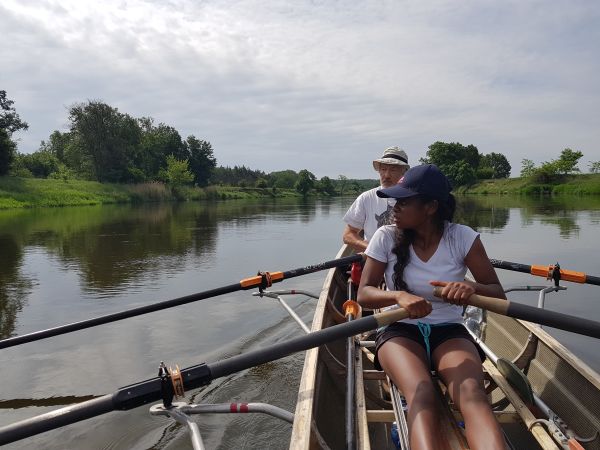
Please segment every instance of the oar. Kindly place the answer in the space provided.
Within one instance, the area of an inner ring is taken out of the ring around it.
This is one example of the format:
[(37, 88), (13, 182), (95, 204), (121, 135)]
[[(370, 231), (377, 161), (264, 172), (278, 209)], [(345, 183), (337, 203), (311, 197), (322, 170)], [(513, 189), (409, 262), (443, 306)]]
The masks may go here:
[[(186, 391), (209, 384), (212, 380), (287, 356), (293, 353), (316, 347), (339, 339), (346, 338), (383, 326), (408, 317), (408, 313), (403, 309), (394, 309), (320, 330), (306, 335), (214, 363), (197, 365), (181, 370), (183, 385)], [(163, 398), (161, 391), (161, 379), (157, 377), (124, 387), (111, 394), (107, 394), (98, 398), (56, 410), (0, 428), (0, 445), (6, 444), (50, 430), (116, 410), (128, 410)]]
[[(597, 338), (600, 338), (600, 322), (551, 311), (514, 302), (507, 300), (473, 294), (467, 301), (468, 304), (474, 306), (503, 315), (576, 333)], [(434, 295), (441, 298), (442, 287), (436, 287), (434, 290)]]
[[(551, 279), (553, 278), (554, 265), (549, 265), (545, 266), (541, 265), (528, 265), (494, 259), (490, 259), (490, 261), (494, 267), (498, 268), (520, 272)], [(559, 268), (560, 280), (596, 285), (600, 285), (600, 277), (586, 274), (587, 273), (563, 269), (557, 264), (556, 268)]]
[(349, 264), (362, 259), (362, 254), (354, 255), (283, 272), (268, 272), (244, 279), (237, 283), (190, 295), (131, 309), (61, 326), (0, 340), (0, 349), (14, 346), (72, 332), (83, 329), (161, 310), (233, 292), (255, 288), (266, 288), (272, 283), (319, 271)]

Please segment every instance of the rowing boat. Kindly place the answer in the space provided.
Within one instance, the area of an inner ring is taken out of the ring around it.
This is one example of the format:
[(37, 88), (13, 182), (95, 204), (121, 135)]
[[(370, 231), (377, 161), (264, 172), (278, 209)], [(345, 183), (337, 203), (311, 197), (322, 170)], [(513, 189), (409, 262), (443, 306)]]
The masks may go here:
[[(469, 309), (464, 322), (487, 354), (487, 360), (483, 364), (487, 392), (495, 414), (502, 427), (509, 449), (600, 449), (600, 376), (537, 325), (497, 314)], [(405, 405), (402, 395), (382, 372), (374, 369), (372, 336), (355, 336), (350, 351), (354, 356), (354, 373), (347, 377), (348, 356), (347, 340), (339, 340), (307, 351), (298, 396), (290, 446), (294, 450), (322, 448), (340, 449), (352, 446), (359, 449), (409, 449)], [(345, 321), (343, 305), (348, 298), (348, 276), (344, 267), (328, 270), (312, 323), (312, 333)], [(453, 407), (442, 383), (438, 381), (440, 406), (444, 412), (441, 430), (450, 449), (468, 449), (460, 413)], [(353, 404), (349, 405), (347, 387), (349, 378), (354, 381)], [(344, 245), (336, 258), (352, 255), (352, 250)], [(349, 430), (346, 426), (347, 408), (354, 423)]]

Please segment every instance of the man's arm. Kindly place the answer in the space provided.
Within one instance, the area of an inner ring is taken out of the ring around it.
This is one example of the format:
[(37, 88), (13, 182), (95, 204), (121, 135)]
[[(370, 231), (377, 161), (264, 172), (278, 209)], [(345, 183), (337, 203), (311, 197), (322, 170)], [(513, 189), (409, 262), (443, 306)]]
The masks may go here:
[(368, 242), (362, 238), (361, 233), (362, 229), (355, 228), (347, 224), (346, 225), (343, 234), (343, 242), (349, 245), (357, 252), (363, 252), (366, 250)]

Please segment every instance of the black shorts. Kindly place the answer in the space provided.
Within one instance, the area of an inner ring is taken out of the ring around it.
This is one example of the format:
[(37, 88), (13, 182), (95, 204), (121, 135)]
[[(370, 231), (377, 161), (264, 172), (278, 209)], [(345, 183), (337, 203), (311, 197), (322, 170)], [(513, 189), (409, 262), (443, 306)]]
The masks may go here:
[[(376, 341), (376, 345), (375, 366), (377, 370), (382, 370), (377, 358), (377, 354), (380, 348), (384, 343), (393, 338), (400, 337), (408, 338), (422, 346), (426, 352), (427, 348), (424, 339), (417, 325), (399, 322), (396, 322), (377, 332)], [(462, 324), (449, 324), (441, 326), (432, 326), (429, 338), (430, 348), (431, 354), (441, 344), (449, 339), (458, 338), (462, 338), (466, 339), (474, 344), (478, 352), (482, 362), (485, 360), (485, 354), (480, 347)]]

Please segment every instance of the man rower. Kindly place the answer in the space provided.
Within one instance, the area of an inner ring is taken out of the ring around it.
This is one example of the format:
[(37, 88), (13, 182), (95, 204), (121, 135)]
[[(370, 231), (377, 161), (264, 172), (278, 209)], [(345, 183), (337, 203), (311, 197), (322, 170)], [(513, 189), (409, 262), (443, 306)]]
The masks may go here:
[(408, 158), (405, 151), (396, 146), (385, 149), (382, 157), (373, 161), (373, 167), (379, 174), (380, 186), (369, 190), (359, 195), (346, 213), (343, 219), (346, 224), (343, 233), (343, 242), (351, 246), (357, 252), (364, 252), (371, 237), (380, 226), (392, 223), (392, 213), (396, 200), (391, 198), (380, 198), (375, 194), (379, 189), (392, 187), (398, 182), (409, 168)]

